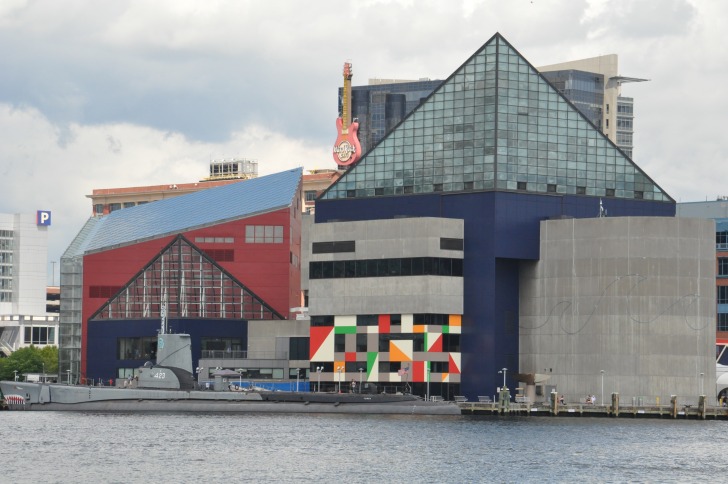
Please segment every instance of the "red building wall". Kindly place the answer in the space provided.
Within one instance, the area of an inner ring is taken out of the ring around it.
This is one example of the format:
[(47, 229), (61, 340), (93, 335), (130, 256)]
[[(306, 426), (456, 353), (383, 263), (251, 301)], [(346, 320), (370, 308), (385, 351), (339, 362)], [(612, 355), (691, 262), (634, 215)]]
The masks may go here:
[[(300, 262), (294, 265), (291, 261), (300, 261), (301, 216), (299, 202), (295, 202), (291, 207), (269, 213), (182, 233), (190, 242), (212, 256), (215, 250), (234, 250), (234, 261), (216, 260), (217, 263), (283, 316), (289, 318), (289, 309), (300, 305)], [(177, 234), (170, 236), (88, 255), (84, 257), (84, 272), (83, 276), (84, 294), (82, 310), (82, 358), (81, 371), (84, 378), (86, 373), (87, 326), (89, 318), (112, 296), (157, 255)], [(247, 225), (262, 225), (283, 226), (283, 243), (246, 243), (246, 229)], [(200, 238), (233, 238), (233, 243), (199, 241)]]

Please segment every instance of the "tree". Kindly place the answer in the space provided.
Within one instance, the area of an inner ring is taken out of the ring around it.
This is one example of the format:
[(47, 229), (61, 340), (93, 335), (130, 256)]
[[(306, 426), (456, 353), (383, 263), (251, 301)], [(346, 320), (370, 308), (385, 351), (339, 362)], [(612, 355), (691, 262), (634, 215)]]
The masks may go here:
[(22, 375), (29, 373), (39, 373), (43, 372), (44, 364), (46, 373), (57, 373), (58, 369), (58, 348), (54, 346), (47, 346), (41, 349), (31, 345), (31, 346), (19, 349), (6, 358), (0, 359), (0, 380), (14, 380), (16, 370), (19, 380), (24, 378)]

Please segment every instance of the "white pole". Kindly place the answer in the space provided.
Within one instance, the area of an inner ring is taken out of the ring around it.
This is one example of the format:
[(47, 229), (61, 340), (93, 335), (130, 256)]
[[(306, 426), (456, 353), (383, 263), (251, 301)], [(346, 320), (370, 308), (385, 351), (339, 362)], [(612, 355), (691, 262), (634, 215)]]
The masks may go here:
[(600, 370), (601, 376), (601, 405), (604, 405), (604, 370)]

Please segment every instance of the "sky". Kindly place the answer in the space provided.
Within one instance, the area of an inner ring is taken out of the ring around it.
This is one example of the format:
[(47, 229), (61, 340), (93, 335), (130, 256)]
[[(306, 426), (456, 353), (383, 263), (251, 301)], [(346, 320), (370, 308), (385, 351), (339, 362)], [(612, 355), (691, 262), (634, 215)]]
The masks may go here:
[(620, 75), (650, 80), (623, 85), (622, 95), (635, 98), (634, 161), (677, 202), (713, 200), (728, 193), (727, 135), (728, 63), (723, 38), (728, 26), (728, 2), (721, 0), (399, 0), (94, 0), (0, 0), (0, 213), (52, 212), (48, 252), (49, 281), (52, 266), (58, 274), (60, 257), (91, 214), (92, 189), (194, 182), (206, 176), (212, 159), (243, 158), (258, 160), (260, 176), (300, 166), (306, 169), (335, 168), (330, 151), (336, 138), (337, 96), (344, 61), (353, 63), (353, 85), (365, 85), (370, 78), (407, 79), (445, 79), (498, 31), (535, 67), (608, 54), (618, 54)]

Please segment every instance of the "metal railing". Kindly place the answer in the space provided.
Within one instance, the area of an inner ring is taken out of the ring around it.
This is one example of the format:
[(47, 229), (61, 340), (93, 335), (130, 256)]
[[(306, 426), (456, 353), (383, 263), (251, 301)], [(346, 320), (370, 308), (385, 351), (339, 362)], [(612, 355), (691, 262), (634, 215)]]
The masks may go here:
[(288, 359), (288, 352), (283, 351), (279, 352), (271, 351), (259, 351), (255, 352), (227, 350), (201, 350), (201, 358), (206, 359), (275, 359), (284, 360)]

